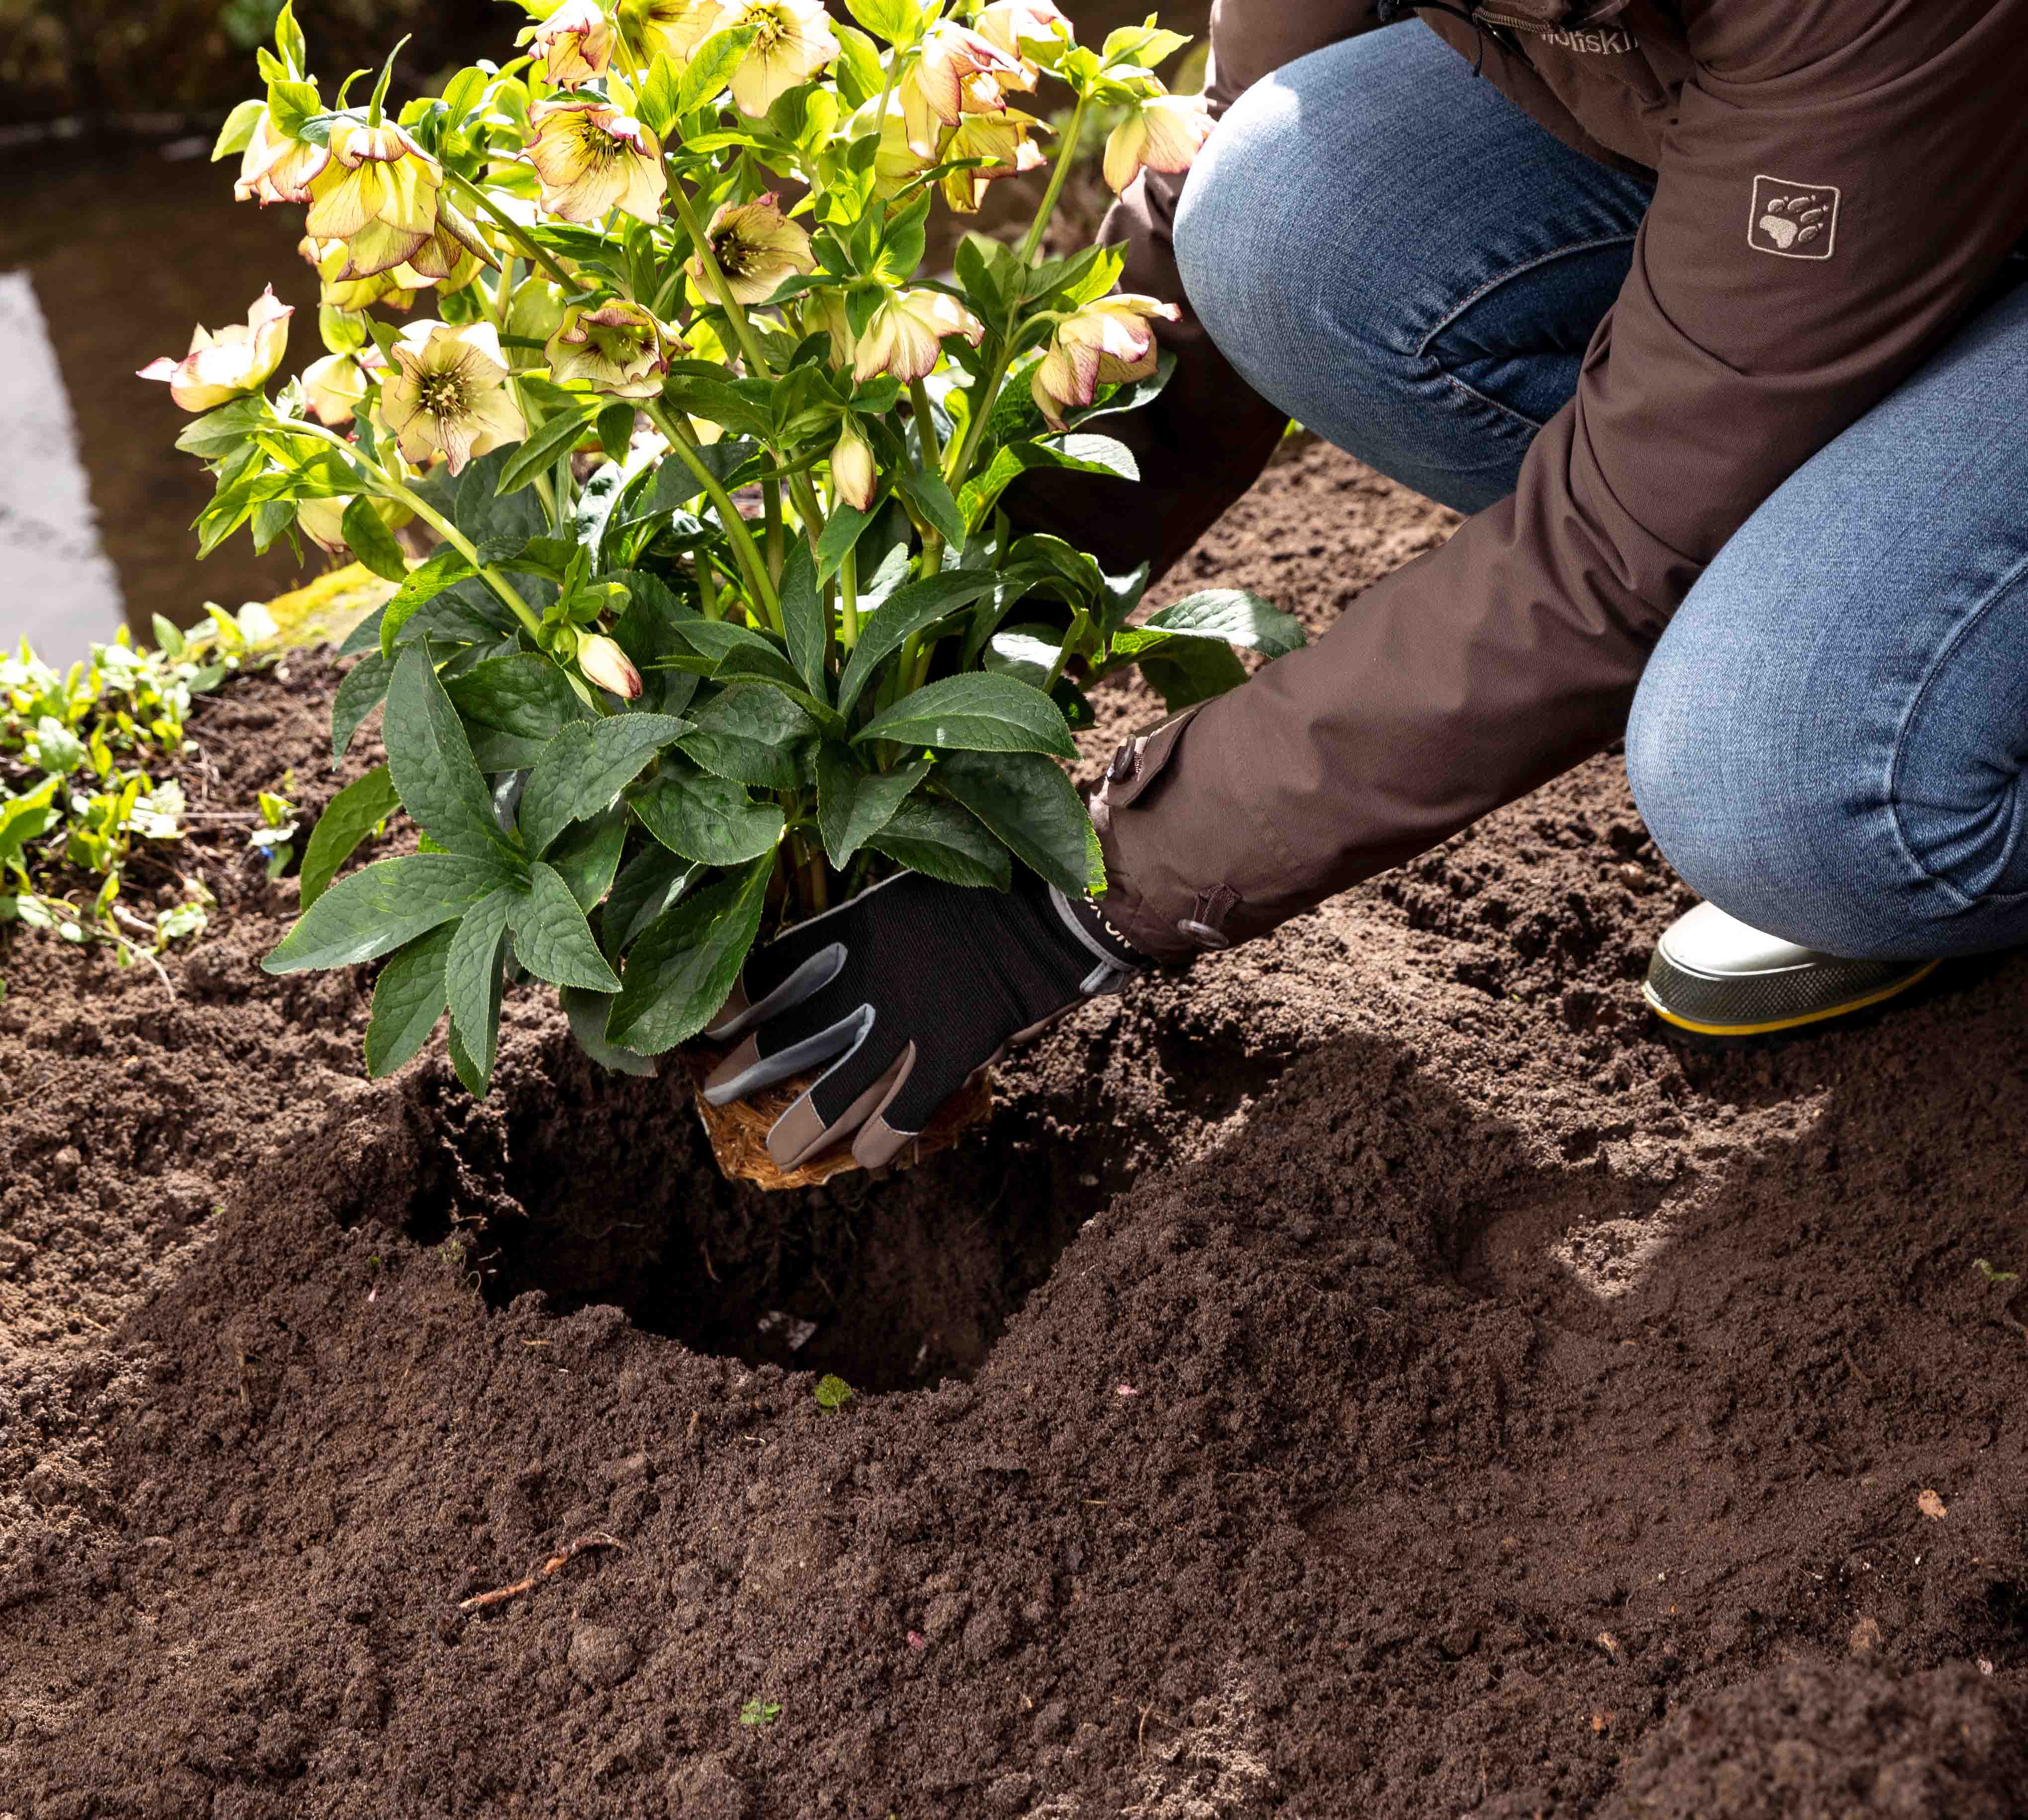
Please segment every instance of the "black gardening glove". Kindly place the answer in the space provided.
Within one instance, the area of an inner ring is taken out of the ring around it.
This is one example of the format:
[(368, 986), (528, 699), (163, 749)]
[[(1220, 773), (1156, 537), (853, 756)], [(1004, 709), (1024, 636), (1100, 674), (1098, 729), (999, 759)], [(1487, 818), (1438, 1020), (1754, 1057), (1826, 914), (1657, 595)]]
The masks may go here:
[(1144, 962), (1106, 927), (1096, 910), (1020, 867), (1008, 893), (945, 884), (916, 872), (904, 873), (790, 931), (749, 957), (739, 983), (707, 1034), (721, 1038), (744, 1038), (707, 1079), (705, 1096), (715, 1106), (827, 1064), (829, 1068), (772, 1126), (768, 1146), (777, 1166), (786, 1171), (849, 1139), (856, 1160), (870, 1167), (889, 1161), (973, 1074), (1089, 997), (1117, 990)]

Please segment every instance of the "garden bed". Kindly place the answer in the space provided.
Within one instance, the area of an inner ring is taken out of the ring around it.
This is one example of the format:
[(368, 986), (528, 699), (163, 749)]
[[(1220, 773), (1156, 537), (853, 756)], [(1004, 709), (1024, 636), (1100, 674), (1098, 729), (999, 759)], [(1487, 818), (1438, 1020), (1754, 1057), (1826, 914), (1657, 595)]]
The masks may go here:
[[(259, 974), (295, 896), (218, 845), (213, 933), (161, 979), (17, 933), (0, 960), (0, 1814), (162, 1816), (1109, 1816), (2008, 1815), (2028, 1811), (2028, 1337), (2008, 1271), (2028, 1272), (2028, 968), (2017, 957), (1954, 968), (1889, 1018), (1769, 1049), (1687, 1053), (1660, 1040), (1638, 997), (1649, 944), (1683, 903), (1608, 757), (1264, 941), (1088, 1009), (1001, 1075), (992, 1120), (919, 1169), (769, 1196), (717, 1175), (678, 1069), (645, 1082), (594, 1071), (533, 993), (510, 997), (494, 1094), (472, 1105), (436, 1046), (392, 1082), (361, 1078), (365, 978)], [(1315, 446), (1279, 466), (1155, 597), (1209, 580), (1267, 593), (1319, 629), (1450, 520)], [(321, 760), (329, 671), (235, 682), (195, 716), (209, 802), (246, 804), (292, 765), (302, 799), (335, 789)], [(1123, 686), (1105, 694), (1087, 760), (1155, 705)], [(585, 1537), (605, 1537), (511, 1599), (461, 1612)], [(816, 1373), (855, 1386), (842, 1409), (818, 1405)]]

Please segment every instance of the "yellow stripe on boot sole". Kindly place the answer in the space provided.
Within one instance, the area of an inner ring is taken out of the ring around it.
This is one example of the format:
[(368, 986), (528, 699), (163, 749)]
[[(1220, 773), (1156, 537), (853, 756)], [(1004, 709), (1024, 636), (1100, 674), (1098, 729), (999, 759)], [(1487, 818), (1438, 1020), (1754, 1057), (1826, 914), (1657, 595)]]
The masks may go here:
[(1701, 1035), (1726, 1037), (1762, 1034), (1799, 1027), (1849, 1015), (1887, 1001), (1919, 983), (1942, 964), (1933, 960), (1906, 978), (1879, 991), (1845, 1004), (1793, 1018), (1752, 1024), (1722, 1025), (1700, 1023), (1668, 1011), (1656, 999), (1650, 986), (1643, 982), (1643, 998), (1656, 1015), (1673, 1026)]

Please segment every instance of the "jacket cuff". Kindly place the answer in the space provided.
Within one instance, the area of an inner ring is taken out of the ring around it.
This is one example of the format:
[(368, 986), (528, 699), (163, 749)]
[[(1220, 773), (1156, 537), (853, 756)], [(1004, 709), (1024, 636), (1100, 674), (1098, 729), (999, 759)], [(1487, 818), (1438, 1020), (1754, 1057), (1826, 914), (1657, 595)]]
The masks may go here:
[(1238, 898), (1222, 888), (1191, 894), (1165, 886), (1136, 865), (1129, 813), (1161, 780), (1198, 708), (1193, 707), (1117, 748), (1089, 808), (1105, 858), (1108, 889), (1094, 901), (1115, 934), (1152, 961), (1188, 962), (1205, 952), (1229, 947), (1234, 938), (1223, 925)]

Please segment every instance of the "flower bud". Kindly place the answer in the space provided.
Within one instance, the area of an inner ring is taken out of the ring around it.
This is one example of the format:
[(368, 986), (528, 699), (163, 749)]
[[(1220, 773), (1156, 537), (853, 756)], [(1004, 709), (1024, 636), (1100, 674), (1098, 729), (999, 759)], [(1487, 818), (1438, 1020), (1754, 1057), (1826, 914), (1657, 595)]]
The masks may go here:
[(305, 407), (327, 427), (350, 423), (358, 405), (365, 399), (369, 383), (361, 362), (350, 353), (332, 353), (323, 357), (303, 370), (302, 385)]
[(859, 430), (855, 420), (848, 414), (831, 455), (830, 465), (833, 489), (837, 497), (861, 512), (870, 510), (876, 494), (878, 479), (872, 446)]
[(576, 656), (582, 673), (594, 684), (631, 701), (638, 697), (645, 686), (640, 674), (617, 643), (608, 636), (594, 634), (579, 637)]
[(163, 357), (139, 372), (138, 376), (168, 383), (176, 404), (192, 412), (208, 411), (235, 398), (258, 390), (279, 364), (287, 345), (287, 323), (294, 308), (279, 302), (269, 286), (251, 306), (246, 324), (232, 325), (213, 333), (198, 326), (187, 353), (180, 361)]
[(1119, 294), (1098, 299), (1058, 321), (1049, 350), (1031, 376), (1031, 394), (1053, 430), (1065, 429), (1064, 411), (1092, 405), (1100, 385), (1128, 383), (1149, 376), (1156, 369), (1158, 355), (1150, 323), (1154, 318), (1175, 321), (1180, 314), (1175, 306), (1144, 295)]
[(333, 556), (347, 554), (349, 549), (342, 532), (342, 520), (353, 496), (342, 495), (298, 501), (296, 509), (298, 527), (319, 547)]
[(856, 383), (863, 383), (884, 372), (907, 383), (927, 375), (938, 364), (943, 337), (961, 334), (975, 347), (983, 338), (985, 327), (972, 313), (946, 293), (921, 287), (897, 293), (885, 298), (875, 309), (855, 346), (853, 372)]

